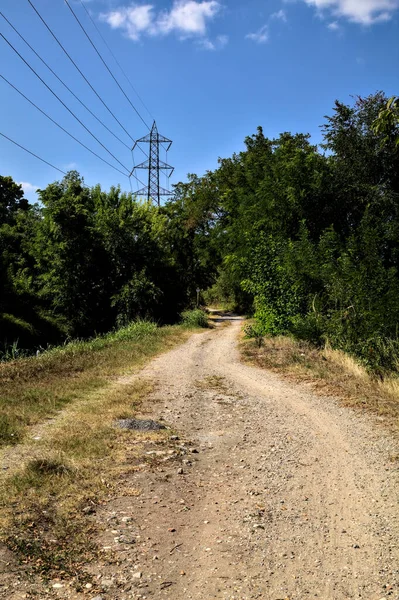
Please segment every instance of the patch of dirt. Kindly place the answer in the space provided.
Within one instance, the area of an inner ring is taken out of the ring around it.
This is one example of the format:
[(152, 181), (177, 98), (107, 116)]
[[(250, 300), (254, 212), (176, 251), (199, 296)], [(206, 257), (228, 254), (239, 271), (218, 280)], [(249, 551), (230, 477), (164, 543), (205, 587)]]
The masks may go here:
[(389, 458), (398, 453), (398, 441), (375, 425), (375, 419), (341, 407), (334, 399), (315, 395), (303, 386), (284, 381), (274, 373), (240, 363), (237, 347), (241, 321), (230, 316), (231, 325), (192, 336), (187, 343), (157, 358), (139, 374), (154, 383), (152, 412), (142, 416), (168, 425), (176, 434), (158, 451), (149, 450), (146, 461), (133, 465), (121, 481), (119, 493), (89, 514), (100, 550), (100, 560), (85, 566), (93, 579), (77, 592), (75, 580), (49, 582), (45, 587), (10, 573), (0, 598), (60, 598), (116, 600), (161, 598), (177, 600), (299, 600), (318, 598), (325, 600), (397, 600), (399, 596), (399, 557), (398, 464)]

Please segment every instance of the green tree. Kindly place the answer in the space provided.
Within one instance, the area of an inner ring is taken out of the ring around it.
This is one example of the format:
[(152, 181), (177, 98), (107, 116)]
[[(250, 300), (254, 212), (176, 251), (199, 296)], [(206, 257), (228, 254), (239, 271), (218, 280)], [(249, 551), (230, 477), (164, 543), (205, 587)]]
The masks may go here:
[(393, 141), (399, 147), (399, 96), (392, 96), (387, 102), (385, 106), (381, 109), (373, 124), (374, 131), (378, 135), (383, 135), (382, 142), (384, 144), (391, 144)]

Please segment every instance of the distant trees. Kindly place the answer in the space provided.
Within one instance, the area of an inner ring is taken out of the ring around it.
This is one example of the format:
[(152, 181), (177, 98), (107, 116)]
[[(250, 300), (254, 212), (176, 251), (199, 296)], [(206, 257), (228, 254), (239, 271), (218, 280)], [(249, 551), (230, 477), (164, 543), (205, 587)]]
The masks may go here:
[(0, 177), (0, 343), (9, 343), (18, 338), (25, 347), (69, 336), (87, 336), (113, 328), (141, 315), (169, 323), (195, 298), (195, 288), (208, 289), (208, 297), (231, 302), (243, 311), (254, 313), (259, 333), (296, 335), (321, 345), (327, 341), (357, 355), (374, 370), (398, 369), (399, 345), (399, 136), (398, 101), (378, 93), (367, 98), (357, 98), (352, 106), (336, 101), (332, 115), (327, 117), (322, 128), (324, 139), (320, 148), (311, 143), (309, 135), (285, 132), (275, 139), (268, 139), (261, 128), (245, 140), (246, 150), (220, 161), (217, 169), (202, 176), (188, 175), (188, 180), (175, 186), (175, 197), (161, 208), (139, 202), (116, 187), (105, 193), (99, 186), (87, 188), (76, 171), (39, 191), (41, 205), (31, 206), (24, 200), (21, 188), (8, 177)]
[(35, 221), (35, 211), (24, 197), (22, 187), (9, 177), (0, 176), (0, 338), (0, 351), (2, 340), (8, 340), (10, 344), (18, 338), (24, 345), (29, 344), (35, 330), (35, 325), (30, 317), (32, 312), (32, 304), (27, 279), (21, 276), (25, 266), (26, 258), (25, 246), (27, 238), (27, 225)]
[(118, 187), (106, 192), (99, 187), (87, 188), (78, 173), (70, 172), (62, 181), (53, 183), (39, 191), (41, 205), (32, 206), (24, 199), (22, 189), (9, 178), (0, 178), (0, 263), (1, 275), (0, 344), (4, 347), (18, 340), (19, 347), (27, 348), (59, 341), (68, 336), (85, 337), (108, 330), (138, 317), (149, 317), (161, 322), (170, 322), (177, 319), (180, 312), (195, 299), (195, 287), (205, 287), (208, 278), (207, 270), (202, 266), (195, 246), (196, 240), (179, 207), (173, 205), (160, 208), (135, 201), (131, 194), (124, 194)]
[[(247, 310), (252, 303), (258, 330), (269, 334), (287, 333), (308, 339), (318, 344), (328, 342), (359, 356), (374, 370), (397, 369), (399, 342), (399, 149), (396, 145), (399, 124), (393, 118), (382, 131), (374, 126), (387, 104), (385, 96), (379, 93), (367, 98), (358, 98), (352, 107), (336, 101), (332, 116), (326, 118), (323, 128), (324, 142), (321, 153), (306, 135), (285, 133), (272, 140), (266, 138), (261, 128), (246, 140), (246, 151), (221, 161), (217, 170), (195, 181), (195, 188), (186, 189), (185, 202), (192, 205), (196, 214), (209, 222), (199, 232), (220, 258), (219, 278), (214, 287)], [(396, 104), (390, 103), (391, 109), (396, 110)]]

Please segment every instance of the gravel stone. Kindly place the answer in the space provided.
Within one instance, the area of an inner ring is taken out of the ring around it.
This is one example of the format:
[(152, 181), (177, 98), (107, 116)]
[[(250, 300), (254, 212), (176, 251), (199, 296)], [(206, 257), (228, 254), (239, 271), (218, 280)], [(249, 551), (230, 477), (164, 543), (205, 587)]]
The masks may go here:
[(119, 419), (117, 422), (118, 427), (124, 429), (139, 430), (143, 431), (160, 430), (166, 429), (165, 425), (162, 424), (150, 419), (146, 420), (134, 419)]

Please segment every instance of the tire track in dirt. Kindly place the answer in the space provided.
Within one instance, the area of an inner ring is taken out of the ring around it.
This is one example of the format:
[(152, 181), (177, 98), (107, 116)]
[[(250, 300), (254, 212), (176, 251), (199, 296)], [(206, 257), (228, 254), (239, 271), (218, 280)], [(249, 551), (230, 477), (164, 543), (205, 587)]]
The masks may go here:
[[(93, 522), (101, 531), (97, 540), (103, 551), (101, 560), (88, 566), (100, 590), (99, 595), (73, 592), (67, 585), (60, 591), (51, 590), (42, 598), (94, 598), (106, 600), (165, 598), (176, 600), (300, 600), (318, 598), (324, 600), (399, 600), (399, 572), (398, 465), (389, 459), (398, 451), (396, 441), (374, 426), (374, 420), (341, 407), (334, 399), (317, 396), (300, 386), (281, 380), (276, 374), (240, 363), (237, 347), (241, 319), (229, 318), (232, 325), (193, 335), (187, 343), (153, 360), (139, 375), (155, 384), (146, 418), (163, 419), (181, 438), (170, 443), (175, 453), (140, 467), (122, 482), (120, 495), (95, 511)], [(136, 496), (124, 494), (124, 487), (139, 490)]]
[[(186, 443), (182, 449), (186, 456), (182, 475), (171, 465), (136, 475), (136, 483), (144, 492), (134, 503), (130, 498), (122, 511), (136, 515), (140, 505), (146, 521), (138, 520), (147, 539), (129, 555), (135, 568), (143, 575), (133, 583), (119, 586), (126, 591), (117, 595), (110, 590), (105, 598), (149, 598), (246, 600), (260, 598), (267, 600), (315, 598), (330, 600), (398, 598), (399, 534), (397, 495), (398, 468), (388, 460), (395, 442), (373, 427), (373, 421), (341, 407), (332, 399), (315, 396), (302, 387), (283, 381), (275, 374), (240, 363), (237, 348), (240, 320), (231, 319), (231, 326), (194, 336), (184, 345), (156, 359), (141, 374), (155, 383), (154, 397), (158, 402), (154, 418), (162, 418), (198, 449), (198, 454), (192, 454)], [(126, 581), (133, 581), (121, 562)], [(119, 573), (112, 572), (116, 582)]]

